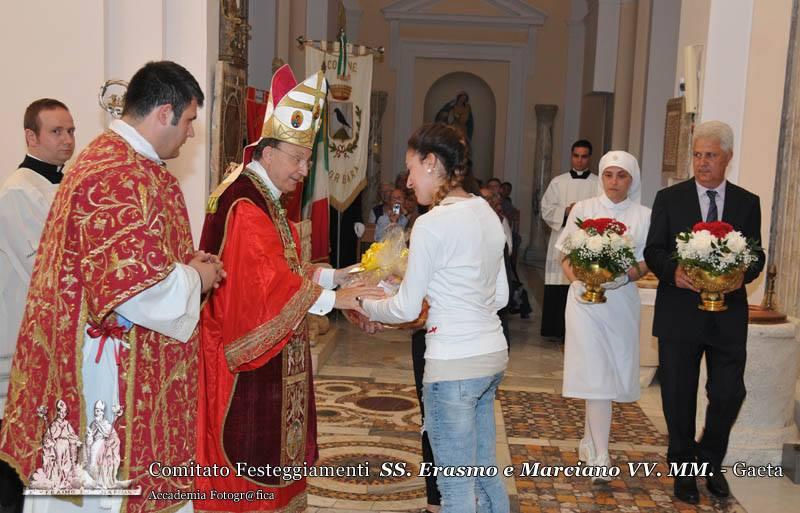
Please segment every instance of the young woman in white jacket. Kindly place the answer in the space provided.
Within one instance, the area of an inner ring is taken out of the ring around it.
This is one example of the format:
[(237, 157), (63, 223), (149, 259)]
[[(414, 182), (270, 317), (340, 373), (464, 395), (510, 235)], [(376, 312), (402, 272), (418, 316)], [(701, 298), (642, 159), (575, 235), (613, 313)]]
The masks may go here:
[(405, 161), (409, 172), (407, 185), (414, 190), (419, 203), (433, 207), (415, 221), (411, 236), (407, 272), (398, 293), (390, 298), (362, 301), (362, 308), (373, 321), (396, 323), (411, 321), (419, 316), (423, 299), (427, 298), (430, 307), (426, 325), (426, 345), (423, 393), (425, 423), (437, 467), (450, 467), (467, 476), (438, 475), (438, 486), (442, 496), (442, 513), (471, 513), (477, 511), (509, 512), (509, 500), (500, 475), (491, 471), (496, 468), (494, 407), (495, 393), (508, 363), (507, 346), (497, 311), (508, 303), (508, 286), (503, 256), (505, 238), (499, 218), (486, 201), (477, 195), (470, 172), (469, 146), (463, 135), (448, 125), (434, 123), (422, 126), (409, 138)]

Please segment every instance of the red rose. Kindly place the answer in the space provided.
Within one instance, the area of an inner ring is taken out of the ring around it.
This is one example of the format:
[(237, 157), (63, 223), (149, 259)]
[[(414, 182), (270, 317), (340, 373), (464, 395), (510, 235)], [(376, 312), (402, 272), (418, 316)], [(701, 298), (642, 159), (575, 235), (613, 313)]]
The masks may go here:
[(586, 219), (581, 222), (580, 227), (582, 229), (586, 231), (588, 231), (591, 229), (596, 229), (594, 221), (594, 219)]
[(595, 219), (588, 219), (581, 221), (580, 228), (586, 231), (592, 230), (601, 235), (605, 234), (608, 230), (613, 231), (620, 235), (624, 234), (628, 228), (624, 224), (612, 218), (597, 218)]
[(721, 239), (734, 230), (731, 224), (721, 221), (715, 221), (711, 222), (699, 222), (694, 225), (692, 231), (697, 232), (705, 230), (709, 231), (715, 238)]
[(623, 235), (627, 230), (627, 226), (623, 223), (620, 222), (616, 220), (611, 220), (613, 221), (609, 224), (608, 228), (613, 231), (619, 235)]

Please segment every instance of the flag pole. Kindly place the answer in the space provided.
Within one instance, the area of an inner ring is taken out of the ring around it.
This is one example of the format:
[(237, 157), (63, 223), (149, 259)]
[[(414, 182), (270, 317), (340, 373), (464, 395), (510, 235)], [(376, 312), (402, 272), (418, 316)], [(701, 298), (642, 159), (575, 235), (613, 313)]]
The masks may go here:
[(341, 217), (342, 215), (340, 210), (336, 209), (337, 213), (337, 254), (336, 269), (339, 269), (341, 266), (340, 262), (341, 256)]

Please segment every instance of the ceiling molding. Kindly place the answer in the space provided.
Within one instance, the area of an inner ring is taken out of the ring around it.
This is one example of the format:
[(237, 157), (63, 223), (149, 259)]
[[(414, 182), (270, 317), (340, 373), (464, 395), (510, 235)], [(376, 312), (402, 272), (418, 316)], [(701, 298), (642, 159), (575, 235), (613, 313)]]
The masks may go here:
[(494, 6), (504, 14), (497, 16), (468, 15), (456, 13), (432, 13), (427, 10), (442, 0), (399, 0), (381, 9), (390, 27), (390, 42), (388, 50), (388, 58), (391, 68), (396, 70), (399, 64), (398, 55), (401, 43), (400, 31), (402, 25), (444, 25), (451, 26), (493, 28), (499, 31), (505, 31), (509, 29), (518, 29), (527, 31), (526, 51), (524, 58), (527, 78), (531, 78), (533, 67), (536, 32), (546, 21), (549, 16), (543, 11), (533, 7), (521, 0), (484, 0), (484, 3)]
[(485, 4), (491, 5), (502, 11), (505, 15), (497, 16), (467, 15), (455, 13), (431, 13), (427, 9), (441, 0), (399, 0), (382, 9), (385, 18), (390, 21), (405, 21), (420, 24), (442, 24), (507, 27), (512, 26), (527, 27), (531, 25), (543, 25), (549, 16), (543, 11), (533, 7), (520, 0), (484, 0)]

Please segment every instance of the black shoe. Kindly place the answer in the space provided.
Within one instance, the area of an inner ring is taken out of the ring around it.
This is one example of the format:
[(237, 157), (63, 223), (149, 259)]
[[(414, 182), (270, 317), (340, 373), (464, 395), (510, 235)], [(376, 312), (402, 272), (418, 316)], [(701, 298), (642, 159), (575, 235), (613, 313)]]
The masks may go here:
[(706, 484), (707, 488), (714, 496), (722, 498), (729, 497), (730, 495), (730, 488), (724, 475), (718, 467), (713, 469), (713, 467), (706, 477)]
[(677, 499), (690, 504), (699, 504), (699, 494), (695, 477), (691, 476), (677, 476), (674, 480), (674, 494)]

